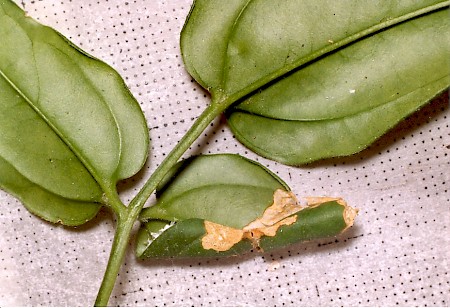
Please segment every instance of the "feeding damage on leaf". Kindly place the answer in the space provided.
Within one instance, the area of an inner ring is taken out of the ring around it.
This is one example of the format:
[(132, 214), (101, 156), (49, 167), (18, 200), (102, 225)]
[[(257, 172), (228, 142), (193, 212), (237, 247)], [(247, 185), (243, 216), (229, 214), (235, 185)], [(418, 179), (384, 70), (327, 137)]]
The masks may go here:
[(207, 250), (212, 249), (219, 252), (227, 251), (242, 240), (250, 240), (253, 247), (258, 250), (262, 250), (259, 244), (260, 239), (264, 236), (275, 237), (280, 227), (292, 225), (297, 221), (297, 217), (296, 213), (306, 208), (312, 208), (328, 202), (334, 201), (344, 207), (343, 216), (346, 226), (342, 232), (352, 226), (358, 210), (349, 206), (341, 199), (326, 197), (311, 197), (305, 198), (307, 205), (301, 205), (294, 194), (290, 192), (279, 189), (274, 192), (274, 201), (272, 205), (265, 210), (262, 217), (255, 220), (250, 223), (242, 229), (237, 229), (215, 223), (208, 221), (204, 221), (206, 234), (202, 239), (202, 247)]
[(265, 252), (305, 241), (338, 235), (353, 225), (357, 210), (349, 206), (341, 199), (325, 197), (309, 197), (299, 200), (285, 183), (269, 170), (257, 163), (233, 154), (203, 155), (189, 160), (189, 166), (182, 161), (179, 166), (175, 167), (159, 190), (157, 204), (142, 211), (140, 218), (142, 224), (138, 235), (136, 253), (138, 257), (149, 258), (221, 257), (238, 255), (255, 250)]
[(275, 236), (279, 227), (283, 225), (290, 225), (296, 221), (297, 217), (292, 215), (302, 209), (293, 193), (279, 189), (274, 192), (274, 203), (266, 209), (261, 217), (251, 222), (241, 230), (218, 224), (209, 221), (205, 221), (205, 228), (207, 233), (202, 239), (202, 245), (204, 249), (213, 249), (217, 251), (224, 251), (228, 250), (237, 243), (244, 239), (249, 239), (252, 243), (254, 248), (258, 248), (259, 239), (263, 236)]
[(204, 225), (207, 233), (202, 239), (202, 245), (204, 249), (212, 249), (221, 252), (229, 250), (234, 245), (242, 240), (244, 235), (244, 231), (226, 226), (218, 224), (208, 221), (204, 221)]

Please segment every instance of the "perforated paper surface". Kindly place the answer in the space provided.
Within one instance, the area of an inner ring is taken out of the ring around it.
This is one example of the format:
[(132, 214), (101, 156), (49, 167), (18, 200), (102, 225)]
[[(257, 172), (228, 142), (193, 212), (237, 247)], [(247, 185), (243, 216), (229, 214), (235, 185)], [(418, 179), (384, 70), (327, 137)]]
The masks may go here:
[[(278, 306), (448, 306), (450, 302), (450, 190), (450, 139), (448, 95), (444, 94), (399, 125), (365, 151), (347, 158), (331, 159), (300, 168), (289, 167), (258, 157), (235, 140), (223, 119), (217, 119), (184, 157), (202, 153), (237, 153), (258, 161), (275, 172), (288, 183), (298, 196), (340, 196), (360, 211), (354, 227), (339, 237), (305, 243), (272, 253), (255, 254), (223, 259), (192, 259), (181, 261), (137, 261), (131, 245), (110, 301), (110, 305), (133, 306)], [(151, 151), (145, 170), (119, 186), (124, 199), (128, 201), (191, 125), (208, 103), (209, 95), (196, 84), (184, 69), (179, 48), (179, 34), (191, 4), (191, 0), (155, 1), (110, 1), (55, 1), (23, 1), (19, 4), (33, 17), (59, 31), (88, 52), (105, 61), (118, 70), (141, 105), (150, 127)], [(88, 225), (74, 229), (49, 224), (28, 213), (17, 200), (0, 191), (0, 305), (53, 306), (88, 306), (93, 304), (106, 264), (114, 232), (114, 220), (109, 212), (103, 211)]]

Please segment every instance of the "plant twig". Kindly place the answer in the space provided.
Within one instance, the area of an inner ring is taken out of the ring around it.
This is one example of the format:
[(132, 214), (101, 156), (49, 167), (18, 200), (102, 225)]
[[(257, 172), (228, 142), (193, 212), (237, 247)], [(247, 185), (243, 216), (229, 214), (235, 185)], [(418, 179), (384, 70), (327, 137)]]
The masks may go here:
[(180, 158), (215, 118), (223, 112), (229, 105), (229, 100), (221, 102), (214, 99), (211, 103), (203, 112), (188, 131), (155, 171), (130, 203), (126, 211), (119, 211), (117, 228), (113, 242), (107, 267), (95, 303), (96, 306), (106, 306), (115, 284), (116, 279), (125, 255), (131, 235), (133, 226), (146, 202), (156, 188), (159, 183), (171, 168), (177, 163)]

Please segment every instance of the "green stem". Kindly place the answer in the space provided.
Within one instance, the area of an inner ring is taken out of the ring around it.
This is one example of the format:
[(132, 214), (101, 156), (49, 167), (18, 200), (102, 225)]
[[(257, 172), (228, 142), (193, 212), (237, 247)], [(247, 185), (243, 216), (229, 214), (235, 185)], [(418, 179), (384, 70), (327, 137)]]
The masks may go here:
[(180, 158), (189, 148), (215, 118), (223, 112), (228, 106), (228, 100), (225, 102), (216, 103), (214, 99), (211, 103), (203, 112), (188, 131), (179, 142), (172, 150), (166, 158), (155, 171), (149, 179), (131, 202), (129, 207), (134, 207), (138, 209), (137, 216), (146, 202), (156, 188), (159, 183), (170, 169), (177, 163)]
[(106, 306), (115, 284), (115, 282), (125, 255), (130, 238), (133, 226), (146, 202), (168, 171), (177, 163), (180, 158), (189, 148), (215, 118), (223, 112), (229, 105), (231, 100), (222, 101), (214, 100), (210, 104), (199, 117), (188, 131), (154, 172), (131, 202), (124, 212), (123, 210), (116, 211), (118, 218), (118, 222), (108, 263), (101, 286), (99, 290), (95, 304), (97, 306)]
[(95, 306), (107, 306), (109, 298), (114, 287), (116, 279), (125, 255), (134, 222), (130, 220), (129, 210), (124, 217), (118, 214), (118, 221), (116, 230), (107, 267), (95, 302)]

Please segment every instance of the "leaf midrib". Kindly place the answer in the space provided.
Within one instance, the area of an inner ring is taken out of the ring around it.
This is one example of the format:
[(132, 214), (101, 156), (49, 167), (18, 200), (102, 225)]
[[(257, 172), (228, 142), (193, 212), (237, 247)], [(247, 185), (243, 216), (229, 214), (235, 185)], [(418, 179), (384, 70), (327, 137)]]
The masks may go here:
[[(313, 61), (322, 56), (352, 43), (369, 35), (403, 22), (444, 8), (450, 6), (450, 1), (443, 1), (443, 2), (429, 6), (380, 23), (349, 36), (339, 41), (333, 43), (312, 53), (305, 57), (300, 58), (296, 61), (269, 74), (264, 76), (240, 90), (234, 93), (226, 93), (224, 90), (227, 80), (222, 77), (221, 86), (218, 90), (222, 93), (217, 100), (225, 102), (228, 106), (236, 102), (244, 97), (261, 88), (273, 81), (286, 75), (306, 64)], [(249, 3), (253, 0), (248, 0), (248, 2), (237, 17), (229, 36), (227, 36), (227, 47), (225, 50), (225, 56), (224, 66), (222, 76), (226, 76), (228, 71), (228, 66), (225, 65), (228, 61), (228, 50), (230, 41), (229, 39), (235, 32), (236, 26), (247, 8)]]
[[(99, 204), (102, 202), (95, 200), (91, 200), (93, 201), (79, 199), (71, 198), (61, 195), (52, 191), (33, 181), (20, 172), (17, 168), (3, 156), (0, 153), (0, 159), (4, 161), (4, 163), (8, 164), (11, 169), (13, 169), (19, 174), (23, 177), (29, 182), (37, 187), (46, 193), (47, 193), (56, 197), (59, 197), (69, 201), (85, 203)], [(18, 195), (15, 196), (19, 199), (21, 199), (22, 198)], [(15, 195), (13, 192), (11, 193)]]
[(346, 118), (350, 118), (361, 114), (370, 112), (377, 109), (391, 104), (395, 104), (399, 100), (403, 98), (411, 95), (429, 86), (442, 80), (450, 77), (450, 74), (447, 74), (426, 84), (425, 84), (420, 87), (408, 92), (401, 95), (392, 100), (385, 101), (379, 104), (353, 113), (349, 113), (338, 117), (317, 118), (305, 119), (292, 119), (278, 118), (273, 116), (265, 115), (241, 109), (238, 106), (233, 110), (237, 112), (249, 114), (254, 116), (272, 120), (291, 122), (323, 122), (344, 120)]
[[(85, 158), (81, 153), (81, 151), (68, 140), (64, 136), (64, 135), (36, 105), (12, 80), (8, 78), (7, 74), (0, 68), (0, 75), (26, 102), (39, 116), (57, 135), (67, 146), (72, 153), (78, 158), (93, 177), (97, 184), (104, 189), (109, 189), (113, 183), (109, 183), (110, 179), (104, 179), (98, 174), (93, 166)], [(83, 73), (82, 76), (90, 85), (93, 90), (101, 97), (102, 101), (109, 111), (114, 121), (119, 142), (119, 155), (115, 172), (116, 173), (119, 166), (120, 159), (122, 152), (122, 145), (121, 134), (117, 120), (109, 105), (106, 102), (103, 96), (93, 84), (89, 78)], [(29, 36), (27, 31), (23, 28), (21, 24), (19, 23), (2, 9), (5, 15), (9, 17), (10, 21), (23, 30), (24, 34), (26, 34), (32, 47), (33, 53), (33, 63), (36, 64), (34, 49), (35, 43)], [(70, 56), (56, 46), (48, 43), (47, 44), (63, 54), (71, 60)], [(35, 66), (39, 85), (40, 84), (39, 69)], [(39, 100), (41, 88), (38, 85), (38, 100)], [(67, 41), (63, 36), (56, 32), (61, 37)], [(77, 63), (72, 61), (72, 62), (78, 66)], [(94, 57), (90, 56), (91, 60)], [(85, 55), (84, 51), (82, 55)], [(42, 26), (47, 28), (46, 26)], [(78, 48), (76, 48), (77, 52)], [(82, 72), (81, 67), (80, 70)]]
[[(25, 100), (25, 101), (38, 115), (50, 128), (50, 129), (56, 133), (59, 138), (63, 141), (63, 143), (67, 145), (69, 149), (82, 163), (93, 177), (96, 182), (102, 187), (104, 187), (99, 180), (101, 178), (94, 169), (84, 158), (77, 150), (75, 146), (70, 143), (58, 129), (47, 117), (31, 100), (26, 94), (22, 92), (20, 88), (16, 86), (16, 84), (10, 80), (4, 72), (0, 68), (0, 76), (10, 85), (12, 89), (18, 93), (20, 97)], [(38, 186), (42, 187), (41, 185)]]
[[(65, 139), (63, 134), (55, 127), (47, 117), (32, 101), (8, 76), (0, 67), (0, 75), (10, 86), (37, 114), (56, 134), (61, 141), (66, 144), (70, 151), (81, 161), (83, 165), (88, 171), (92, 176), (96, 183), (101, 187), (103, 187), (101, 183), (100, 178), (93, 167), (84, 159), (82, 155), (78, 155), (76, 148), (69, 141)], [(39, 71), (36, 66), (36, 60), (34, 50), (34, 43), (32, 39), (28, 36), (28, 32), (24, 29), (21, 24), (12, 17), (0, 6), (4, 14), (4, 15), (8, 17), (10, 21), (23, 30), (24, 34), (26, 34), (28, 39), (29, 40), (33, 50), (33, 63), (35, 67), (37, 76), (38, 84), (40, 84), (40, 80)], [(13, 167), (16, 171), (37, 187), (57, 196), (71, 200), (78, 200), (66, 197), (50, 191), (43, 186), (33, 181), (15, 168)], [(2, 156), (0, 156), (4, 161), (13, 166), (13, 164), (7, 160)], [(39, 85), (37, 99), (39, 100), (41, 89)], [(55, 45), (53, 47), (57, 49)]]

